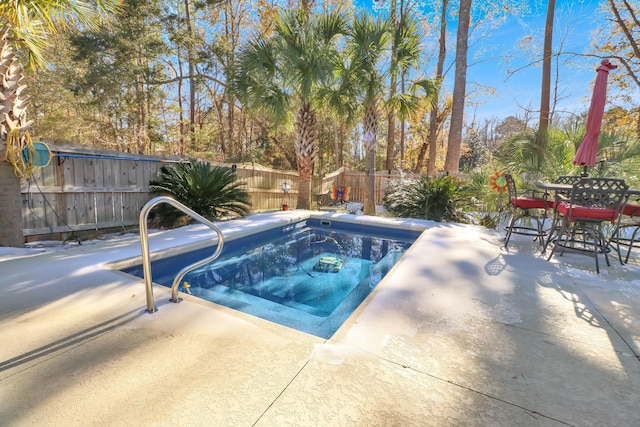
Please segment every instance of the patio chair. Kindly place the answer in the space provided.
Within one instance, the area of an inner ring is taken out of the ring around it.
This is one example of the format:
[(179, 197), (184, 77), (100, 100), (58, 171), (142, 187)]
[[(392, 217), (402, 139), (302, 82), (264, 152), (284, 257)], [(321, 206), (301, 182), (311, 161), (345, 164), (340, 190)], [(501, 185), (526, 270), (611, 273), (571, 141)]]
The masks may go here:
[[(622, 210), (618, 223), (613, 231), (609, 240), (610, 246), (615, 245), (621, 265), (627, 263), (632, 249), (640, 243), (640, 204), (625, 203)], [(623, 262), (620, 246), (628, 247), (627, 252)]]
[[(564, 176), (560, 176), (554, 180), (554, 183), (561, 184), (565, 184), (572, 185), (579, 181), (582, 177), (580, 176), (566, 175), (562, 175)], [(559, 191), (560, 194), (564, 194), (568, 197), (570, 192), (565, 192)]]
[[(566, 198), (570, 197), (571, 190), (567, 191), (563, 190), (556, 190), (553, 199), (549, 201), (549, 208), (554, 209), (552, 221), (552, 226), (547, 231), (547, 239), (543, 246), (543, 253), (545, 252), (547, 247), (549, 243), (557, 234), (559, 227), (555, 227), (560, 223), (557, 217), (557, 211), (553, 208), (555, 207), (556, 199), (560, 196)], [(572, 185), (577, 182), (583, 177), (580, 176), (564, 175), (559, 177), (554, 180), (554, 184)], [(545, 197), (548, 198), (549, 194), (545, 192)]]
[(553, 240), (553, 248), (548, 258), (549, 261), (559, 247), (561, 256), (566, 249), (582, 252), (592, 252), (595, 260), (596, 272), (599, 273), (598, 253), (604, 254), (607, 265), (610, 266), (608, 255), (609, 249), (609, 242), (602, 230), (604, 223), (609, 222), (615, 225), (621, 211), (628, 186), (622, 179), (608, 178), (583, 178), (573, 184), (571, 192), (568, 198), (557, 194), (554, 212), (554, 222), (551, 229), (559, 231)]
[[(509, 201), (512, 211), (512, 215), (508, 225), (504, 228), (507, 233), (505, 239), (505, 249), (508, 245), (512, 234), (535, 236), (534, 242), (537, 238), (542, 246), (546, 232), (543, 231), (543, 225), (546, 218), (546, 213), (550, 203), (544, 198), (535, 196), (535, 192), (532, 192), (530, 196), (519, 196), (517, 190), (515, 181), (511, 174), (505, 174), (508, 189)], [(527, 224), (526, 219), (530, 220)]]
[(576, 182), (583, 178), (581, 176), (571, 175), (564, 175), (557, 178), (556, 178), (554, 182), (560, 184), (568, 184), (572, 185)]

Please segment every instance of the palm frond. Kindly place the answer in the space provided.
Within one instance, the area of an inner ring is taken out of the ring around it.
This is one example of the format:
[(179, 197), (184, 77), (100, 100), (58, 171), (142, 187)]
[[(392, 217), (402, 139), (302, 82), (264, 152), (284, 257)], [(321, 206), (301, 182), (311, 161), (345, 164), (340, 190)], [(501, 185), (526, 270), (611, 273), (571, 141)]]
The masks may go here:
[(44, 52), (49, 45), (49, 41), (52, 36), (71, 27), (81, 27), (90, 31), (95, 31), (104, 26), (108, 26), (114, 22), (116, 16), (122, 9), (124, 4), (123, 0), (98, 0), (94, 1), (78, 0), (59, 0), (55, 1), (39, 0), (0, 1), (0, 15), (3, 19), (3, 25), (8, 25), (13, 33), (17, 48), (28, 50), (30, 61), (30, 65), (34, 68), (44, 62)]

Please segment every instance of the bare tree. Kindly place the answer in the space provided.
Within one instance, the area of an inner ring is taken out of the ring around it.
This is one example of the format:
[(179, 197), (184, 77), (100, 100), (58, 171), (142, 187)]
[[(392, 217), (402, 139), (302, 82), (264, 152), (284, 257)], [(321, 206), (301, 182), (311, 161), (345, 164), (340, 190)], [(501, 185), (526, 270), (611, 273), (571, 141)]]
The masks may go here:
[[(640, 10), (640, 6), (637, 1), (619, 0), (607, 0), (605, 9), (603, 6), (603, 12), (609, 15), (603, 22), (603, 27), (597, 31), (597, 37), (593, 43), (594, 48), (592, 52), (586, 55), (603, 59), (607, 58), (614, 60), (620, 65), (620, 72), (611, 75), (610, 85), (616, 85), (620, 90), (617, 96), (627, 103), (635, 104), (630, 94), (638, 92), (629, 89), (633, 87), (640, 89), (640, 49)], [(637, 116), (637, 126), (640, 130), (640, 116)]]
[(460, 4), (456, 48), (456, 63), (451, 122), (445, 164), (445, 172), (450, 173), (458, 173), (461, 149), (466, 89), (468, 42), (471, 8), (472, 0), (461, 0)]
[(546, 137), (549, 125), (550, 109), (551, 78), (552, 50), (555, 6), (555, 0), (549, 0), (547, 10), (544, 39), (541, 92), (540, 113), (538, 132), (538, 142), (543, 141)]

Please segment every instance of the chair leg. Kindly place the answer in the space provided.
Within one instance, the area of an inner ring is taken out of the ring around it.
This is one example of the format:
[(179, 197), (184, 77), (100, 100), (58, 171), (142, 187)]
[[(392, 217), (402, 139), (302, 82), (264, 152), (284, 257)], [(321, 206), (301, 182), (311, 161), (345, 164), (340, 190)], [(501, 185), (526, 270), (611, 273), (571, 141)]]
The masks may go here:
[(515, 223), (520, 217), (515, 215), (512, 215), (511, 219), (507, 227), (506, 226), (507, 235), (506, 233), (504, 248), (507, 248), (510, 239), (513, 232), (513, 228)]
[[(593, 240), (593, 254), (595, 262), (596, 268), (596, 273), (599, 274), (599, 267), (598, 252), (602, 247), (599, 233), (595, 230), (585, 227), (582, 231), (589, 234)], [(604, 252), (606, 261), (607, 261), (607, 265), (610, 265), (608, 259), (606, 252), (606, 248), (602, 251)], [(586, 242), (586, 237), (583, 233), (583, 241)]]
[[(566, 230), (567, 232), (568, 230), (568, 225), (564, 223), (564, 220), (563, 223), (556, 235), (555, 240), (555, 244), (554, 244), (550, 253), (547, 259), (549, 261), (552, 257), (556, 250), (558, 246), (558, 242), (560, 242), (562, 237)], [(560, 253), (560, 257), (563, 254), (564, 250)]]
[(603, 231), (603, 226), (604, 225), (600, 224), (596, 231), (598, 238), (599, 245), (601, 249), (605, 256), (605, 260), (607, 264), (607, 267), (611, 265), (608, 257), (609, 247), (608, 241)]
[(544, 219), (546, 218), (546, 209), (543, 213), (542, 218), (537, 216), (533, 217), (536, 223), (537, 234), (534, 240), (539, 242), (541, 246), (544, 246), (544, 236), (545, 234), (543, 228)]
[[(514, 233), (514, 229), (519, 228), (516, 225), (519, 221), (528, 216), (528, 212), (525, 211), (524, 213), (517, 215), (519, 214), (513, 214), (508, 226), (504, 228), (507, 232), (507, 235), (506, 235), (504, 247), (507, 248), (507, 246), (513, 233)], [(517, 231), (516, 234), (518, 234)]]
[(608, 242), (609, 246), (613, 247), (612, 241), (613, 242), (615, 242), (616, 246), (616, 251), (618, 255), (619, 261), (621, 265), (625, 264), (622, 259), (622, 255), (620, 249), (620, 235), (621, 227), (617, 226), (612, 233), (610, 238)]
[[(638, 239), (640, 231), (640, 226), (632, 225), (625, 226), (618, 226), (613, 232), (610, 237), (608, 241), (608, 246), (614, 247), (615, 242), (615, 248), (619, 258), (621, 264), (627, 264), (632, 250), (636, 243), (640, 242)], [(623, 237), (622, 231), (629, 227), (634, 227), (631, 237), (627, 238)], [(628, 248), (625, 256), (623, 261), (621, 246), (627, 246)]]
[[(507, 248), (512, 234), (519, 234), (531, 236), (535, 236), (533, 241), (538, 240), (542, 247), (544, 244), (544, 237), (545, 235), (543, 223), (537, 216), (531, 215), (528, 210), (524, 210), (522, 214), (513, 214), (509, 223), (505, 228), (506, 234), (504, 248)], [(521, 224), (520, 221), (525, 218), (531, 218), (532, 224), (530, 225)], [(535, 221), (535, 228), (533, 222), (533, 221)]]
[(544, 237), (545, 233), (543, 227), (544, 221), (541, 221), (541, 219), (536, 217), (535, 219), (537, 228), (537, 233), (538, 233), (534, 240), (538, 240), (542, 248), (543, 246), (544, 248)]
[(558, 226), (559, 219), (557, 214), (554, 214), (554, 217), (545, 242), (542, 249), (542, 253), (545, 253), (548, 246), (551, 241), (553, 240), (554, 236), (554, 230), (555, 232)]
[[(561, 247), (559, 256), (562, 256), (568, 247), (570, 242), (576, 242), (576, 237), (581, 238), (582, 242), (580, 247), (572, 246), (577, 250), (587, 250), (587, 244), (593, 244), (593, 256), (596, 268), (596, 273), (600, 274), (598, 252), (603, 252), (607, 265), (610, 266), (610, 262), (608, 258), (607, 249), (608, 244), (606, 239), (601, 231), (589, 226), (577, 224), (571, 225), (565, 220), (555, 237), (555, 243), (547, 259), (550, 260), (559, 246)], [(589, 243), (588, 238), (593, 242)]]
[[(633, 233), (629, 239), (629, 250), (627, 250), (627, 256), (624, 257), (624, 262), (626, 265), (629, 261), (629, 255), (631, 255), (631, 249), (633, 249), (633, 244), (639, 240), (635, 240), (638, 238), (638, 232), (640, 232), (640, 225), (633, 230)], [(618, 244), (618, 248), (620, 246), (619, 242)]]
[[(598, 254), (599, 246), (597, 243), (597, 238), (594, 234), (593, 236), (594, 242), (594, 256), (596, 268), (596, 273), (599, 274), (599, 267)], [(607, 261), (608, 266), (609, 265), (608, 258), (605, 250), (605, 257)]]
[(638, 236), (638, 232), (640, 231), (640, 226), (639, 226), (637, 227), (636, 227), (630, 239), (629, 246), (625, 259), (625, 264), (628, 263), (628, 260), (632, 249), (634, 245), (634, 241), (635, 243)]

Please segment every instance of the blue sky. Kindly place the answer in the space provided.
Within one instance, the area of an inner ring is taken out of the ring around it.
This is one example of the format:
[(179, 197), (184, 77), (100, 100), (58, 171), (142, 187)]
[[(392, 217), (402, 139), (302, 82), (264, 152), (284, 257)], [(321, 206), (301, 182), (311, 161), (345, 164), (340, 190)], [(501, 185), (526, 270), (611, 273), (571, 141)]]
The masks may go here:
[[(492, 31), (474, 47), (476, 51), (470, 53), (468, 76), (468, 91), (473, 96), (474, 85), (488, 86), (496, 89), (495, 94), (476, 95), (477, 107), (472, 102), (467, 111), (469, 116), (475, 111), (480, 118), (489, 118), (495, 116), (501, 118), (511, 115), (523, 115), (523, 108), (539, 109), (542, 70), (540, 66), (527, 65), (541, 57), (546, 11), (546, 4), (532, 14), (519, 19), (508, 17), (505, 24)], [(591, 96), (592, 84), (596, 75), (595, 69), (599, 65), (600, 59), (565, 55), (560, 57), (558, 67), (558, 111), (580, 114), (588, 109)], [(597, 27), (596, 20), (597, 1), (586, 0), (579, 2), (561, 0), (557, 2), (555, 18), (554, 51), (562, 44), (562, 51), (584, 53), (592, 39), (592, 31)], [(487, 49), (488, 45), (493, 54), (478, 56), (477, 49)], [(530, 43), (519, 44), (522, 38), (529, 35), (533, 37)], [(555, 83), (555, 63), (552, 70), (552, 84)], [(508, 70), (520, 70), (509, 76)]]
[[(470, 51), (469, 60), (467, 93), (470, 98), (465, 110), (468, 120), (474, 116), (481, 121), (493, 117), (502, 118), (512, 115), (524, 116), (523, 108), (538, 109), (540, 100), (541, 66), (528, 65), (541, 56), (547, 4), (547, 0), (522, 0), (527, 2), (530, 11), (518, 17), (508, 16), (501, 25), (493, 29), (485, 29), (485, 37), (478, 37), (479, 33), (472, 35), (473, 46)], [(598, 5), (605, 0), (556, 0), (554, 47), (555, 52), (562, 42), (562, 51), (584, 53), (593, 39), (592, 33), (597, 26)], [(567, 114), (581, 114), (589, 109), (592, 86), (600, 60), (596, 58), (588, 58), (565, 55), (559, 60), (558, 100), (557, 111)], [(454, 19), (448, 26), (449, 44), (447, 66), (454, 60), (456, 23)], [(427, 41), (433, 44), (427, 47), (435, 53), (428, 69), (435, 70), (437, 42), (435, 36)], [(445, 88), (452, 92), (454, 68), (451, 68), (445, 82)], [(427, 5), (423, 7), (426, 14), (433, 13), (432, 1), (426, 0)], [(525, 36), (532, 36), (530, 43), (519, 44)], [(481, 5), (484, 0), (474, 0), (475, 5)], [(520, 70), (509, 76), (509, 70)], [(552, 85), (556, 82), (552, 74)]]

